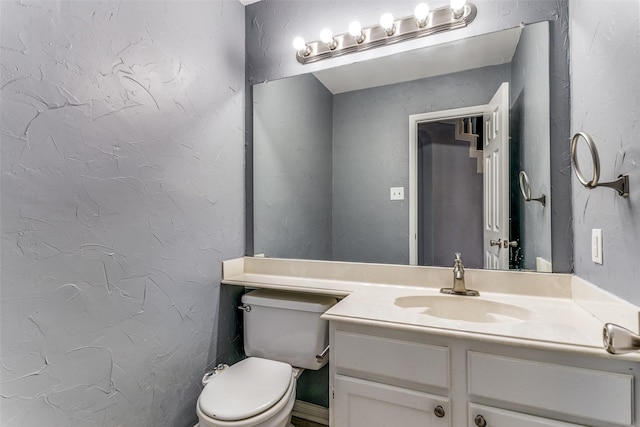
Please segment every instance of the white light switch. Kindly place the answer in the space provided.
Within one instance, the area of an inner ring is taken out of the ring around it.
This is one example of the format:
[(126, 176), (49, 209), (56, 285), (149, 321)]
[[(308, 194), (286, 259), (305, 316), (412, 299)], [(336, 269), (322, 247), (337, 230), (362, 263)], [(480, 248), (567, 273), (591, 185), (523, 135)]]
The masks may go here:
[(599, 264), (603, 264), (603, 237), (601, 229), (592, 229), (592, 238), (591, 242), (592, 248), (592, 262)]
[(390, 190), (390, 200), (404, 200), (404, 187), (391, 187)]

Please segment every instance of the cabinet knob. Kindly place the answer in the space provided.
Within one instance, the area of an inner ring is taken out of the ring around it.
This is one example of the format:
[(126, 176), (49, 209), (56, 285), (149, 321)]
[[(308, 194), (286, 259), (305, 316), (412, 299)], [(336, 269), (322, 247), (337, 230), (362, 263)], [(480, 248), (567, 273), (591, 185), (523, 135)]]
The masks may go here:
[(486, 427), (487, 425), (486, 421), (482, 415), (477, 415), (474, 420), (476, 426), (479, 427)]
[(435, 413), (436, 417), (441, 418), (445, 416), (445, 411), (443, 407), (439, 405), (437, 406), (436, 406), (434, 410), (434, 415)]

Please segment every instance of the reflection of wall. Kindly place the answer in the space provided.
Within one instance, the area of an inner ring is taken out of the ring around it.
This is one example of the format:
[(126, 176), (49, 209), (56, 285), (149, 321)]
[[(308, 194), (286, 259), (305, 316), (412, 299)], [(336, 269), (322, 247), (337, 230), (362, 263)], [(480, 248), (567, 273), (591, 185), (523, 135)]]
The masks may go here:
[[(636, 304), (640, 304), (640, 83), (638, 76), (640, 65), (640, 48), (638, 36), (640, 29), (640, 1), (571, 1), (570, 5), (571, 77), (571, 120), (572, 132), (584, 131), (592, 136), (599, 150), (602, 182), (609, 181), (624, 173), (630, 174), (630, 198), (624, 199), (611, 190), (604, 188), (588, 190), (581, 186), (574, 176), (572, 183), (574, 195), (573, 202), (575, 233), (575, 270), (576, 274)], [(593, 228), (602, 229), (604, 241), (603, 266), (591, 262), (591, 232)], [(589, 158), (581, 144), (580, 153), (585, 154), (580, 164), (587, 168)]]
[(489, 101), (501, 83), (509, 80), (509, 65), (505, 64), (376, 88), (334, 95), (333, 222), (333, 256), (337, 260), (376, 262), (408, 263), (408, 223), (409, 211), (408, 202), (389, 201), (389, 187), (403, 186), (408, 190), (408, 115), (485, 104)]
[[(521, 212), (520, 235), (522, 245), (520, 253), (524, 255), (524, 269), (536, 270), (536, 256), (551, 262), (551, 214), (552, 208), (550, 195), (550, 137), (549, 129), (537, 125), (548, 121), (549, 89), (549, 57), (548, 53), (549, 39), (549, 30), (547, 21), (524, 27), (522, 34), (511, 64), (511, 79), (510, 93), (512, 109), (522, 112), (518, 115), (519, 123), (511, 131), (511, 145), (518, 145), (520, 158), (518, 168), (512, 172), (511, 184), (517, 187), (510, 194), (518, 199)], [(547, 195), (547, 204), (545, 208), (538, 202), (524, 202), (519, 190), (517, 181), (519, 170), (526, 170), (530, 180), (532, 197), (537, 198), (543, 193)]]
[(418, 254), (417, 265), (434, 265), (433, 255), (434, 251), (433, 232), (433, 213), (431, 209), (431, 202), (433, 199), (433, 190), (431, 185), (424, 185), (432, 180), (433, 167), (429, 167), (433, 162), (433, 147), (431, 135), (425, 128), (425, 126), (418, 126), (417, 133), (418, 148), (417, 157), (417, 162), (418, 202), (417, 206), (418, 224), (417, 234), (418, 248)]
[[(269, 227), (255, 227), (255, 252), (271, 257), (294, 258), (331, 259), (331, 219), (332, 95), (312, 74), (254, 86), (254, 158), (254, 175), (259, 178), (254, 183), (254, 215)], [(272, 135), (280, 135), (275, 141)]]
[(467, 268), (483, 268), (483, 174), (477, 172), (477, 158), (469, 156), (469, 141), (455, 140), (455, 125), (451, 123), (434, 122), (419, 124), (418, 141), (418, 167), (423, 173), (419, 175), (418, 216), (419, 220), (418, 231), (422, 236), (419, 240), (418, 256), (420, 265), (452, 266), (455, 252), (461, 252), (464, 264)]
[(201, 377), (210, 363), (231, 361), (231, 336), (219, 336), (218, 329), (233, 335), (236, 310), (218, 319), (218, 306), (230, 304), (220, 286), (220, 261), (243, 255), (243, 159), (244, 13), (239, 2), (137, 2), (1, 1), (0, 6), (2, 51), (1, 130), (2, 168), (1, 364), (1, 425), (32, 426), (193, 426)]
[[(254, 232), (255, 252), (271, 257), (331, 260), (332, 164), (332, 145), (333, 95), (311, 74), (282, 80), (277, 80), (253, 86), (253, 133), (254, 175), (261, 178), (254, 181), (254, 215), (263, 223), (273, 225), (268, 227), (256, 227)], [(299, 377), (296, 392), (297, 399), (328, 407), (329, 373), (328, 366), (318, 371), (307, 370)], [(276, 140), (270, 139), (274, 134), (282, 137)]]

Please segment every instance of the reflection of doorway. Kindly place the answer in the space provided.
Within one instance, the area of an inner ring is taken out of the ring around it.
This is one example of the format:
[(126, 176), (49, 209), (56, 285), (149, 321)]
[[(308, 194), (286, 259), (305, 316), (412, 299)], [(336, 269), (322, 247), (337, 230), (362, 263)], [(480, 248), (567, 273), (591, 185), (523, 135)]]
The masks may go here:
[[(509, 261), (509, 170), (509, 83), (503, 83), (488, 104), (430, 113), (411, 115), (409, 120), (409, 260), (411, 265), (418, 265), (418, 129), (418, 124), (478, 116), (483, 116), (483, 188), (482, 192), (483, 204), (482, 218), (483, 264), (484, 268), (499, 269), (509, 269)], [(445, 200), (454, 196), (456, 189), (450, 182), (446, 187)], [(433, 252), (445, 252), (444, 248), (432, 247)], [(448, 223), (456, 223), (450, 219)]]
[(475, 268), (483, 268), (483, 199), (482, 116), (478, 117), (418, 123), (418, 265), (447, 266), (451, 264), (454, 252), (463, 252), (465, 266)]

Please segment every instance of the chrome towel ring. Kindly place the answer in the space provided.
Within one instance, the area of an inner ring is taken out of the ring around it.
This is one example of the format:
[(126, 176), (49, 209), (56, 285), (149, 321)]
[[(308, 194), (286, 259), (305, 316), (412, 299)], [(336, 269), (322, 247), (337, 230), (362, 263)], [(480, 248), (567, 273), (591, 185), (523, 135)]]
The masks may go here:
[(609, 323), (605, 323), (603, 330), (603, 344), (606, 351), (611, 354), (621, 354), (640, 350), (640, 336), (632, 331), (615, 324)]
[(546, 197), (543, 193), (539, 198), (531, 198), (531, 191), (530, 184), (528, 176), (523, 169), (519, 174), (519, 185), (521, 194), (524, 198), (525, 202), (535, 201), (539, 202), (544, 206), (546, 206)]
[[(600, 163), (597, 149), (593, 140), (589, 135), (583, 132), (577, 132), (573, 137), (571, 141), (571, 160), (576, 177), (585, 188), (592, 189), (598, 187), (606, 187), (616, 190), (621, 197), (629, 197), (629, 179), (628, 175), (619, 175), (617, 181), (603, 183), (599, 183), (600, 169)], [(577, 144), (580, 137), (584, 139), (590, 151), (593, 163), (593, 175), (590, 181), (585, 179), (579, 167), (576, 155)]]

